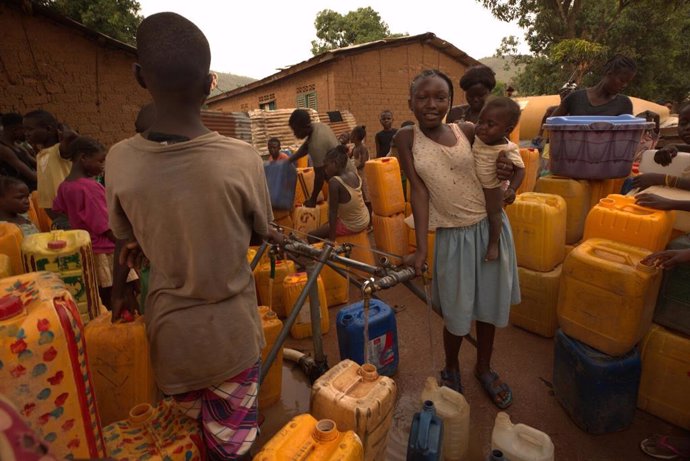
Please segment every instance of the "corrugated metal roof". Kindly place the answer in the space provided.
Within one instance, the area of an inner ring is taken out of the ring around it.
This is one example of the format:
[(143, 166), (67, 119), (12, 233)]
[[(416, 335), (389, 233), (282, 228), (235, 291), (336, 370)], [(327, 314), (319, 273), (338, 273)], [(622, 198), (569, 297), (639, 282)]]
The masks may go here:
[(208, 99), (206, 103), (213, 103), (227, 99), (288, 77), (302, 71), (334, 60), (341, 57), (358, 54), (373, 49), (400, 46), (412, 43), (425, 43), (438, 49), (442, 52), (469, 66), (477, 65), (481, 63), (453, 45), (430, 32), (412, 36), (385, 39), (331, 50), (318, 55), (310, 59), (294, 65), (265, 78)]

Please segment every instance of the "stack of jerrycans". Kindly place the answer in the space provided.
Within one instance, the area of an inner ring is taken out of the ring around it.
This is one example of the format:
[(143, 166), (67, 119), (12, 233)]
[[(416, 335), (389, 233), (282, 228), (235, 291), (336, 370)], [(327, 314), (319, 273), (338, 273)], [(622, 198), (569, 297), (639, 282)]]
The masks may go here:
[(556, 309), (562, 266), (565, 254), (567, 205), (565, 200), (559, 195), (530, 192), (517, 195), (515, 202), (506, 208), (512, 230), (517, 259), (521, 292), (521, 303), (511, 307), (510, 322), (515, 325), (545, 337), (553, 337), (557, 328)]
[[(380, 250), (395, 255), (405, 256), (407, 248), (407, 230), (404, 223), (405, 199), (402, 186), (400, 168), (398, 161), (395, 157), (384, 157), (367, 161), (364, 170), (366, 176), (372, 208), (372, 221), (376, 246)], [(393, 258), (392, 264), (398, 264), (402, 261), (398, 258)]]
[(643, 264), (643, 259), (654, 251), (664, 248), (668, 241), (673, 223), (671, 214), (661, 211), (641, 208), (620, 195), (609, 195), (591, 210), (586, 220), (584, 234), (585, 240), (568, 255), (564, 264), (558, 304), (558, 318), (561, 329), (556, 338), (553, 381), (555, 396), (579, 427), (590, 433), (606, 433), (625, 429), (632, 423), (638, 394), (641, 370), (640, 354), (636, 346), (649, 330), (661, 281), (660, 269)]

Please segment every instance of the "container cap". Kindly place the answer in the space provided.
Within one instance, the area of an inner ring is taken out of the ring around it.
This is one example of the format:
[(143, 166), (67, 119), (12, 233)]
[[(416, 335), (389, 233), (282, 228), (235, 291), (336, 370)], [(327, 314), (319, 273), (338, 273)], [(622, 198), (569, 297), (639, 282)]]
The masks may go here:
[(48, 249), (55, 250), (63, 249), (67, 246), (67, 242), (64, 240), (52, 240), (54, 241), (49, 241), (47, 245)]
[(333, 420), (327, 419), (322, 419), (317, 422), (314, 431), (313, 435), (315, 439), (319, 441), (324, 442), (335, 440), (338, 436), (338, 432), (336, 428), (336, 424)]
[(23, 303), (20, 298), (12, 295), (8, 295), (0, 298), (0, 320), (6, 320), (11, 318), (17, 315), (22, 312), (23, 308)]
[(645, 264), (641, 261), (637, 263), (636, 268), (638, 271), (646, 273), (652, 274), (657, 272), (657, 268), (654, 266)]
[(134, 425), (139, 425), (145, 422), (153, 416), (153, 408), (149, 403), (144, 403), (135, 406), (130, 410), (129, 414), (129, 418), (130, 422)]
[(379, 375), (375, 366), (368, 363), (361, 366), (358, 371), (359, 375), (361, 376), (363, 380), (369, 382), (377, 380)]

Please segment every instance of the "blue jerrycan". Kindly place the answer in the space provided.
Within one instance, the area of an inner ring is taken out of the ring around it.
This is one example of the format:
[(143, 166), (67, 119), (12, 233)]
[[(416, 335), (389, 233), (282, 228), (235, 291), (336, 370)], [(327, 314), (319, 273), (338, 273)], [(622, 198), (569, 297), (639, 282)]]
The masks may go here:
[(412, 425), (408, 442), (407, 461), (440, 461), (442, 458), (443, 422), (436, 414), (433, 402), (428, 400), (423, 403), (422, 411), (415, 414), (413, 418)]

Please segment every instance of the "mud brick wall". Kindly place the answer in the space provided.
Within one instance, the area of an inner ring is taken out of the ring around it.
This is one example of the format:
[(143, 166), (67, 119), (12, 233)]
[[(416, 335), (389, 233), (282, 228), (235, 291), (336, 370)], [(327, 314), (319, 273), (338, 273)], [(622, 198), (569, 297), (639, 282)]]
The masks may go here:
[(94, 137), (108, 146), (133, 134), (135, 117), (140, 107), (150, 100), (148, 93), (138, 86), (132, 75), (131, 67), (136, 58), (134, 48), (114, 44), (103, 37), (87, 33), (79, 29), (35, 12), (31, 14), (3, 1), (0, 5), (0, 113), (14, 111), (23, 113), (40, 108), (50, 111), (61, 121), (67, 123), (82, 134)]

